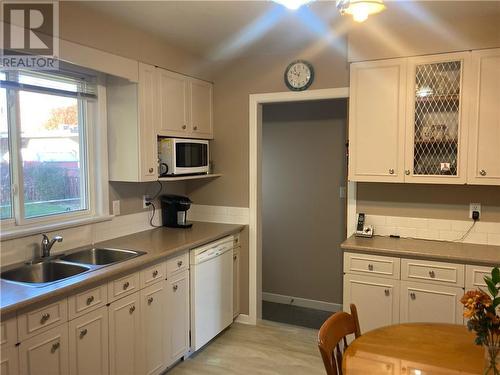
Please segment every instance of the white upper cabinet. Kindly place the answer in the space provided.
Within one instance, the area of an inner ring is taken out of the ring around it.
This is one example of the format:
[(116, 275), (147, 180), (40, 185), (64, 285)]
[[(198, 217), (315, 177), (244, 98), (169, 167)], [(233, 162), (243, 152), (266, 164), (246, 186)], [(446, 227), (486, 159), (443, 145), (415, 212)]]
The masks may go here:
[(354, 181), (397, 182), (415, 183), (500, 185), (500, 73), (500, 49), (485, 50), (355, 63), (351, 65), (350, 107), (349, 114), (349, 180)]
[(476, 51), (472, 52), (472, 64), (473, 68), (471, 104), (470, 117), (468, 182), (472, 184), (500, 185), (500, 49), (489, 49), (491, 50)]
[(160, 119), (158, 133), (164, 135), (168, 135), (185, 136), (189, 130), (189, 124), (190, 122), (188, 105), (189, 101), (189, 82), (186, 77), (163, 69), (158, 68), (156, 71), (159, 88), (159, 111)]
[(197, 138), (213, 138), (213, 106), (212, 101), (213, 91), (212, 84), (204, 81), (191, 79), (190, 85), (191, 93), (191, 130), (193, 135)]
[(350, 76), (349, 141), (349, 180), (356, 181), (404, 182), (404, 142), (406, 78), (406, 59), (395, 59), (392, 60), (357, 63), (351, 65)]
[(184, 137), (208, 139), (213, 138), (213, 85), (208, 82), (192, 78), (168, 71), (160, 68), (156, 67), (159, 97), (159, 114), (160, 118), (158, 130), (158, 134), (164, 136)]
[(469, 62), (469, 51), (464, 53), (446, 54), (434, 56), (416, 57), (408, 59), (408, 79), (405, 171), (406, 175), (405, 182), (424, 183), (439, 183), (462, 184), (466, 182), (467, 139), (468, 121), (467, 112), (470, 93), (466, 84), (465, 73), (470, 71)]

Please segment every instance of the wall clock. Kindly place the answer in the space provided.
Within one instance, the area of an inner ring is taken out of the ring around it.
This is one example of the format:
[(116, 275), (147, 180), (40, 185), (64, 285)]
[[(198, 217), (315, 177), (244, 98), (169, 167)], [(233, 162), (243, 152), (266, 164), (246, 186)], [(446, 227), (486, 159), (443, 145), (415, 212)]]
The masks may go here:
[(308, 62), (304, 60), (297, 60), (290, 63), (287, 67), (285, 71), (284, 76), (285, 83), (290, 90), (297, 91), (302, 91), (308, 89), (314, 81), (314, 70), (312, 65)]

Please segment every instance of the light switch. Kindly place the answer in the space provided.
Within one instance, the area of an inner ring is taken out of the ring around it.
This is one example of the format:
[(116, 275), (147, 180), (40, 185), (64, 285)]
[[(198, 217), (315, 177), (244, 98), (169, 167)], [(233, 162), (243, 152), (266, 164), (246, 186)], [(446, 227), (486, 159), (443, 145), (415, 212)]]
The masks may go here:
[(120, 215), (120, 202), (119, 200), (116, 200), (112, 201), (112, 207), (113, 215), (117, 216)]

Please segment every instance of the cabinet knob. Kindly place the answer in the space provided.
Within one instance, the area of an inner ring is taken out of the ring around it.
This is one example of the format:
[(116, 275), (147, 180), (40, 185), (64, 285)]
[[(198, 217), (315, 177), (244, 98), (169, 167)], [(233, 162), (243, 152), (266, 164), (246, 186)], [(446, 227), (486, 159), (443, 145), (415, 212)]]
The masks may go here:
[(151, 305), (153, 303), (154, 299), (153, 297), (149, 297), (147, 303), (148, 301), (148, 305)]
[(94, 296), (92, 295), (88, 297), (86, 301), (87, 306), (91, 304), (94, 300)]
[(389, 289), (385, 289), (384, 292), (387, 297), (388, 295), (389, 297), (390, 293)]
[(158, 270), (154, 270), (152, 274), (152, 275), (155, 279), (158, 275)]
[(237, 258), (237, 256), (235, 254), (233, 257), (233, 260), (236, 260)]
[(155, 168), (149, 168), (149, 173), (153, 173), (154, 169)]
[(389, 169), (389, 174), (392, 174), (390, 175), (394, 174), (394, 169), (390, 168), (392, 169)]
[(51, 353), (55, 353), (55, 352), (58, 348), (59, 350), (60, 344), (61, 343), (57, 342), (53, 344), (51, 349)]
[(410, 175), (410, 170), (405, 170), (405, 175)]
[(173, 287), (174, 292), (178, 290), (178, 286), (176, 283)]
[(479, 172), (481, 176), (486, 176), (487, 173), (486, 172), (483, 168), (482, 170), (479, 171), (481, 172)]
[(80, 331), (80, 339), (82, 339), (87, 333), (88, 332), (87, 329), (84, 329)]
[(197, 126), (194, 126), (193, 129), (196, 130), (198, 129)]
[(182, 259), (181, 261), (180, 259), (177, 263), (178, 267), (181, 267), (183, 263)]
[(188, 126), (184, 125), (183, 124), (182, 129), (186, 129), (187, 127)]
[(123, 285), (123, 290), (126, 290), (129, 286), (130, 285), (129, 282), (125, 282)]
[(373, 268), (373, 264), (368, 264), (368, 270), (373, 271), (374, 267)]
[(132, 305), (129, 309), (129, 313), (132, 314), (135, 310), (135, 308), (136, 310), (135, 305)]
[(410, 292), (410, 298), (413, 300), (417, 299), (416, 298), (416, 294), (412, 292), (411, 294)]
[(431, 270), (430, 272), (429, 270), (429, 275), (431, 278), (435, 278), (435, 272)]
[(40, 321), (41, 324), (45, 324), (49, 319), (50, 318), (50, 314), (48, 313), (44, 313), (41, 318)]

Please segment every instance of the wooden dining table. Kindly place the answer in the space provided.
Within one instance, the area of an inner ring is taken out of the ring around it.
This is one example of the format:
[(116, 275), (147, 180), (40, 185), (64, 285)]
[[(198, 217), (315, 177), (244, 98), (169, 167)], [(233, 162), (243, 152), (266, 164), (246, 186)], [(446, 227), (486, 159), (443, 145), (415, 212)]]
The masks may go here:
[(474, 334), (468, 331), (466, 327), (461, 325), (420, 323), (387, 326), (363, 334), (352, 342), (345, 352), (343, 359), (343, 375), (423, 375), (482, 374), (484, 362), (484, 349), (474, 344)]

